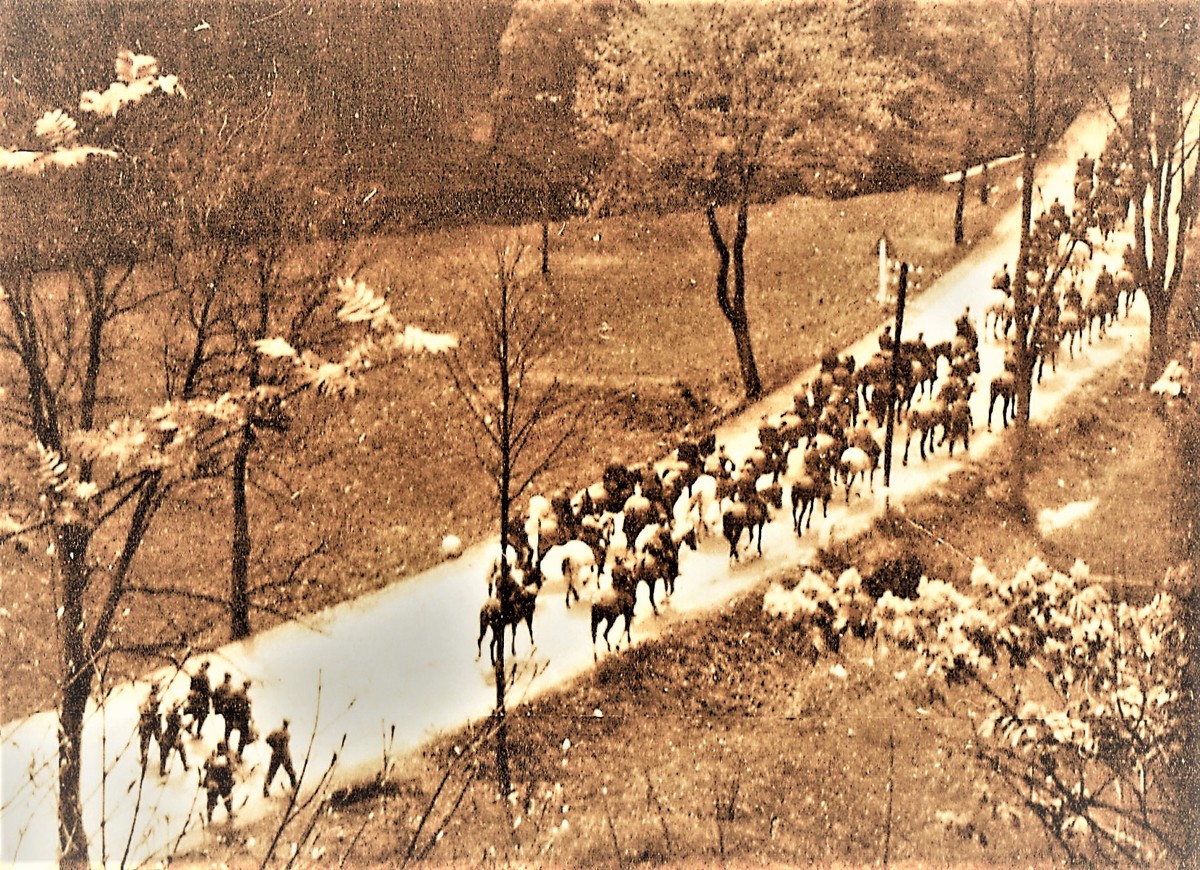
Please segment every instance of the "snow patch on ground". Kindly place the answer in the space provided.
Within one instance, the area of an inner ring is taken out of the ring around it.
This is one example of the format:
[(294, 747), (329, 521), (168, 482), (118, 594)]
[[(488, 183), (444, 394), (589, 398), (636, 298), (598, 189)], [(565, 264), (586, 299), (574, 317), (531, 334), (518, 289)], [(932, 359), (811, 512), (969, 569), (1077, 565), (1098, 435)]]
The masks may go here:
[(1094, 498), (1087, 501), (1077, 501), (1069, 503), (1059, 508), (1046, 508), (1039, 512), (1037, 518), (1038, 527), (1042, 536), (1047, 536), (1060, 529), (1073, 527), (1092, 513), (1099, 504), (1099, 498)]

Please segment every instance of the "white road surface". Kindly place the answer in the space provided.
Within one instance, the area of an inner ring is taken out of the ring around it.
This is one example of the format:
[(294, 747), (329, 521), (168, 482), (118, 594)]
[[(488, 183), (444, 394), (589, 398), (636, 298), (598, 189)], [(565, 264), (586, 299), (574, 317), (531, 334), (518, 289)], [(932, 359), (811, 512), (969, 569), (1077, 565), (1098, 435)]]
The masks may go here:
[[(227, 669), (253, 680), (252, 698), (257, 729), (264, 734), (286, 716), (292, 721), (293, 749), (298, 765), (313, 740), (306, 784), (314, 783), (344, 738), (334, 781), (343, 785), (371, 777), (380, 765), (386, 732), (394, 725), (396, 755), (416, 750), (433, 735), (488, 715), (495, 696), (485, 648), (482, 662), (475, 659), (478, 609), (485, 599), (485, 571), (495, 542), (391, 587), (221, 649), (209, 656), (218, 679)], [(154, 765), (139, 787), (135, 723), (148, 683), (120, 686), (103, 705), (93, 709), (86, 726), (84, 794), (93, 859), (117, 862), (128, 845), (131, 862), (151, 861), (201, 845), (208, 834), (201, 824), (203, 801), (195, 768), (217, 742), (220, 719), (210, 718), (202, 740), (186, 745), (194, 768), (184, 775), (176, 763), (164, 781)], [(855, 495), (847, 508), (840, 494), (803, 539), (796, 539), (785, 512), (766, 529), (763, 558), (748, 558), (731, 568), (724, 541), (709, 541), (697, 552), (684, 551), (678, 589), (659, 619), (652, 616), (643, 592), (634, 626), (635, 643), (656, 635), (665, 624), (711, 608), (751, 588), (779, 570), (811, 560), (820, 538), (848, 538), (866, 529), (884, 505), (878, 489), (874, 497)], [(56, 855), (55, 715), (49, 712), (5, 724), (2, 729), (0, 862), (49, 862)], [(1014, 210), (966, 260), (908, 305), (905, 336), (923, 331), (930, 343), (953, 335), (954, 321), (968, 303), (981, 337), (983, 310), (999, 296), (989, 286), (1000, 263), (1016, 261), (1018, 215)], [(537, 606), (534, 648), (521, 628), (517, 639), (518, 699), (554, 688), (594, 666), (586, 607), (563, 608), (561, 584), (548, 584)], [(985, 431), (987, 383), (1001, 365), (1002, 348), (984, 337), (973, 410), (976, 424), (969, 457), (941, 450), (931, 462), (900, 465), (903, 429), (898, 434), (890, 499), (894, 505), (918, 495), (965, 463), (990, 451), (1002, 434)], [(1141, 298), (1133, 313), (1072, 363), (1064, 352), (1058, 368), (1034, 392), (1034, 418), (1046, 418), (1084, 379), (1145, 343), (1149, 317)], [(1075, 156), (1101, 151), (1109, 124), (1093, 114), (1076, 121), (1064, 139), (1061, 158), (1042, 168), (1036, 212), (1057, 195), (1069, 205)], [(735, 458), (753, 448), (760, 417), (790, 408), (794, 391), (813, 376), (810, 372), (725, 425), (717, 435)], [(248, 750), (235, 792), (238, 826), (265, 814), (283, 798), (260, 797), (268, 752), (260, 741)], [(847, 349), (861, 360), (877, 349), (878, 329)], [(159, 672), (152, 679), (174, 678), (165, 694), (168, 699), (184, 697), (186, 677)], [(529, 685), (532, 662), (545, 670)], [(1110, 253), (1123, 249), (1124, 237), (1109, 244)], [(1113, 269), (1120, 256), (1103, 254)]]

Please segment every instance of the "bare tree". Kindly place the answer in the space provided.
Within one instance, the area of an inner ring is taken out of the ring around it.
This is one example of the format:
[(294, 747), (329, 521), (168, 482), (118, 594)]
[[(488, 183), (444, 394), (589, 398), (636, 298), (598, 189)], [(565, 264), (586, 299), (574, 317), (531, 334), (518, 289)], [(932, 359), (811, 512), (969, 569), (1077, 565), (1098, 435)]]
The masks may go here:
[(475, 441), (476, 457), (494, 485), (501, 542), (498, 593), (502, 624), (493, 627), (494, 671), (496, 686), (495, 717), (497, 786), (505, 797), (512, 791), (507, 734), (506, 703), (505, 625), (515, 630), (511, 616), (515, 565), (510, 564), (508, 546), (513, 526), (513, 505), (552, 462), (574, 431), (577, 417), (568, 417), (564, 391), (557, 378), (540, 387), (535, 376), (536, 363), (555, 342), (553, 310), (554, 300), (548, 283), (524, 277), (521, 267), (523, 247), (505, 247), (495, 252), (495, 270), (479, 304), (480, 341), (474, 359), (459, 351), (447, 357), (447, 368), (479, 434)]
[[(118, 80), (104, 92), (86, 92), (81, 103), (91, 144), (81, 145), (79, 125), (63, 111), (47, 112), (35, 128), (46, 150), (4, 151), (3, 194), (12, 230), (0, 258), (3, 315), (0, 319), (0, 351), (7, 358), (5, 376), (15, 384), (5, 418), (15, 439), (26, 439), (28, 474), (12, 462), (8, 469), (17, 498), (2, 515), (0, 544), (29, 533), (44, 536), (52, 557), (59, 667), (59, 857), (68, 866), (84, 866), (89, 858), (80, 797), (81, 741), (86, 708), (102, 658), (129, 650), (120, 637), (127, 621), (122, 612), (138, 553), (155, 516), (172, 490), (214, 442), (211, 410), (183, 395), (179, 404), (146, 407), (131, 396), (133, 386), (121, 366), (138, 362), (137, 352), (121, 346), (116, 327), (153, 308), (163, 293), (153, 281), (137, 281), (133, 271), (159, 237), (157, 220), (145, 201), (154, 197), (156, 160), (139, 162), (138, 138), (129, 121), (152, 125), (168, 122), (166, 95), (179, 92), (175, 78), (160, 75), (154, 58), (123, 51), (116, 64)], [(185, 641), (181, 635), (138, 646), (138, 652), (168, 649)], [(122, 413), (141, 404), (142, 414)]]
[(970, 3), (913, 9), (922, 31), (936, 35), (936, 74), (947, 80), (949, 89), (971, 100), (971, 117), (988, 116), (988, 137), (1010, 138), (1021, 153), (1021, 206), (1019, 250), (1011, 288), (1015, 312), (1018, 441), (1028, 425), (1034, 359), (1032, 353), (1034, 298), (1030, 293), (1027, 274), (1038, 259), (1033, 231), (1037, 168), (1046, 151), (1088, 101), (1090, 72), (1099, 61), (1092, 47), (1087, 9), (1051, 0), (1022, 0), (1009, 4)]
[[(1047, 146), (1083, 105), (1081, 84), (1086, 73), (1078, 64), (1089, 56), (1079, 49), (1074, 9), (1041, 0), (1028, 0), (1012, 8), (1012, 38), (1002, 50), (1017, 63), (1008, 65), (1008, 72), (998, 77), (998, 84), (1009, 86), (1007, 99), (1000, 90), (993, 99), (1017, 134), (1022, 153), (1020, 239), (1018, 256), (1011, 289), (1014, 305), (1017, 390), (1016, 417), (1020, 442), (1028, 426), (1034, 361), (1031, 347), (1033, 338), (1032, 321), (1034, 299), (1028, 291), (1028, 276), (1033, 260), (1033, 202), (1036, 189), (1035, 172)], [(1018, 51), (1011, 51), (1014, 42)]]
[(1133, 168), (1134, 250), (1128, 259), (1138, 287), (1146, 293), (1150, 311), (1150, 349), (1143, 383), (1150, 384), (1161, 374), (1169, 353), (1168, 318), (1183, 276), (1190, 227), (1200, 209), (1200, 136), (1196, 130), (1200, 103), (1200, 71), (1196, 63), (1200, 18), (1194, 3), (1152, 2), (1105, 9), (1104, 18), (1108, 67), (1128, 92), (1128, 112), (1120, 111), (1101, 80), (1096, 88), (1116, 126), (1117, 147), (1126, 154)]
[[(60, 653), (58, 771), (59, 851), (64, 865), (85, 866), (89, 855), (80, 794), (84, 718), (98, 670), (113, 655), (180, 657), (205, 624), (203, 614), (190, 614), (166, 635), (146, 638), (139, 594), (197, 596), (195, 592), (141, 585), (137, 557), (161, 508), (208, 468), (219, 467), (248, 424), (262, 426), (265, 413), (303, 390), (352, 393), (361, 374), (394, 353), (446, 350), (455, 339), (397, 323), (384, 301), (350, 278), (337, 281), (341, 321), (367, 323), (368, 333), (335, 362), (326, 361), (310, 346), (298, 352), (285, 338), (266, 336), (261, 297), (275, 272), (261, 270), (270, 252), (253, 261), (261, 276), (249, 319), (215, 313), (228, 299), (202, 293), (197, 326), (161, 358), (180, 362), (155, 369), (160, 348), (153, 324), (167, 316), (178, 289), (155, 258), (178, 252), (177, 215), (164, 203), (163, 192), (171, 189), (171, 167), (189, 162), (188, 140), (170, 135), (181, 126), (169, 97), (182, 91), (174, 76), (160, 75), (155, 58), (124, 51), (116, 63), (118, 81), (103, 92), (87, 91), (81, 101), (88, 144), (81, 144), (80, 124), (61, 110), (46, 113), (35, 127), (41, 148), (0, 149), (0, 208), (11, 232), (0, 244), (0, 384), (3, 395), (3, 446), (11, 456), (29, 460), (3, 464), (0, 545), (41, 535), (51, 556), (57, 646)], [(208, 391), (202, 367), (240, 348), (250, 382), (226, 381), (224, 391)], [(239, 342), (217, 342), (224, 315), (228, 323), (248, 324)], [(244, 251), (234, 246), (217, 258), (226, 264)], [(323, 293), (299, 302), (301, 310), (320, 304)], [(263, 372), (259, 355), (275, 359)]]
[[(250, 572), (255, 541), (251, 478), (257, 464), (263, 477), (271, 456), (291, 455), (304, 436), (305, 424), (271, 388), (278, 387), (256, 346), (271, 336), (280, 336), (293, 345), (319, 347), (328, 343), (331, 324), (325, 309), (339, 274), (347, 273), (352, 241), (323, 239), (338, 216), (354, 210), (329, 176), (331, 171), (292, 149), (291, 143), (306, 142), (304, 110), (284, 94), (276, 94), (252, 116), (217, 102), (224, 124), (209, 112), (199, 111), (196, 127), (218, 131), (192, 143), (192, 159), (171, 174), (177, 212), (170, 270), (175, 300), (173, 331), (186, 337), (194, 357), (169, 359), (172, 387), (217, 397), (232, 389), (253, 399), (220, 464), (206, 470), (213, 478), (223, 474), (229, 482), (230, 536), (228, 598), (230, 636), (237, 640), (251, 634), (250, 610), (258, 606)], [(286, 562), (325, 551), (328, 540), (297, 540)], [(262, 579), (257, 588), (275, 588), (289, 572), (283, 569), (281, 577)], [(167, 353), (181, 342), (164, 341)]]

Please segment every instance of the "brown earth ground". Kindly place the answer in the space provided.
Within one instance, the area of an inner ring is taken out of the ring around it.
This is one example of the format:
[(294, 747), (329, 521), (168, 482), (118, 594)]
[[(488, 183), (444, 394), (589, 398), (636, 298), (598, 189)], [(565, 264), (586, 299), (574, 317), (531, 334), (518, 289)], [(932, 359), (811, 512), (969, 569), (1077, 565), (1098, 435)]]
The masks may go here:
[[(476, 436), (440, 362), (420, 357), (381, 371), (353, 400), (302, 399), (288, 441), (264, 433), (251, 473), (254, 603), (251, 618), (256, 631), (387, 585), (441, 561), (440, 540), (452, 531), (469, 545), (495, 533), (490, 483), (479, 469), (472, 445)], [(537, 480), (535, 492), (590, 484), (608, 461), (634, 462), (665, 454), (690, 430), (704, 431), (739, 405), (740, 391), (731, 335), (713, 299), (714, 256), (702, 215), (683, 213), (575, 221), (552, 228), (552, 282), (542, 303), (559, 335), (536, 373), (562, 378), (580, 426), (550, 472)], [(922, 266), (928, 284), (969, 252), (1016, 199), (1013, 164), (991, 173), (996, 190), (985, 207), (972, 186), (965, 217), (967, 244), (952, 245), (953, 186), (827, 201), (796, 197), (753, 207), (747, 253), (749, 315), (765, 390), (784, 384), (814, 363), (824, 344), (842, 345), (876, 327), (885, 315), (875, 303), (878, 237), (885, 230), (902, 256)], [(496, 245), (538, 238), (537, 228), (469, 227), (363, 242), (350, 258), (368, 264), (360, 276), (387, 294), (399, 319), (461, 334), (466, 348), (473, 346), (480, 290), (493, 270)], [(22, 555), (7, 547), (0, 559), (0, 705), (4, 722), (55, 705), (56, 659), (50, 560), (36, 551)], [(136, 561), (137, 583), (152, 588), (181, 584), (194, 595), (227, 597), (230, 522), (228, 482), (218, 479), (193, 484), (160, 512)], [(195, 598), (133, 595), (117, 636), (128, 645), (152, 643), (186, 630), (193, 649), (208, 649), (228, 640), (228, 619), (219, 608)], [(113, 658), (111, 679), (144, 672), (146, 659)], [(282, 585), (298, 557), (321, 544), (325, 549)], [(154, 367), (129, 358), (118, 377), (135, 378)], [(137, 382), (108, 385), (113, 392), (137, 390)]]
[[(603, 659), (595, 673), (512, 710), (510, 720), (519, 827), (495, 800), (489, 750), (471, 751), (480, 727), (444, 735), (417, 758), (401, 760), (382, 784), (333, 796), (305, 840), (307, 813), (290, 825), (279, 842), (282, 855), (300, 840), (299, 865), (399, 865), (425, 811), (436, 808), (422, 835), (429, 837), (461, 789), (462, 799), (427, 858), (428, 863), (479, 866), (502, 863), (619, 868), (642, 862), (692, 866), (904, 863), (1007, 866), (1056, 863), (1060, 859), (1034, 822), (1018, 830), (998, 821), (968, 840), (946, 830), (934, 816), (939, 810), (968, 811), (977, 799), (972, 784), (984, 778), (972, 746), (973, 728), (961, 714), (966, 695), (935, 703), (900, 653), (848, 639), (838, 655), (812, 662), (789, 627), (763, 616), (760, 587), (714, 614), (675, 624), (660, 638)], [(1004, 448), (827, 558), (866, 567), (899, 550), (916, 552), (934, 575), (964, 584), (977, 555), (1002, 574), (1038, 555), (1054, 567), (1067, 568), (1079, 557), (1118, 594), (1139, 600), (1159, 589), (1165, 570), (1180, 558), (1175, 472), (1169, 463), (1171, 431), (1152, 396), (1136, 387), (1144, 362), (1139, 355), (1096, 377), (1048, 424), (1040, 427), (1030, 455), (1029, 502), (1033, 512), (1096, 497), (1100, 506), (1076, 525), (1043, 538), (1036, 528), (999, 509), (990, 494), (1006, 485), (1010, 459)], [(199, 863), (260, 861), (277, 819), (249, 831), (211, 830), (208, 850), (187, 859)], [(454, 770), (439, 800), (433, 798), (446, 770)]]

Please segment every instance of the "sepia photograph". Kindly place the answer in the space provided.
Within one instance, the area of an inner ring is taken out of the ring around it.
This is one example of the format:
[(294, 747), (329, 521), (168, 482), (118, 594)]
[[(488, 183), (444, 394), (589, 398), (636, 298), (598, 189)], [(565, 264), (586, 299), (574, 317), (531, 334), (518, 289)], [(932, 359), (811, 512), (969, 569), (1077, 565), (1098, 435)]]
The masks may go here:
[(1200, 392), (1200, 5), (1180, 0), (0, 0), (0, 866), (248, 868), (1189, 867), (1200, 861)]

